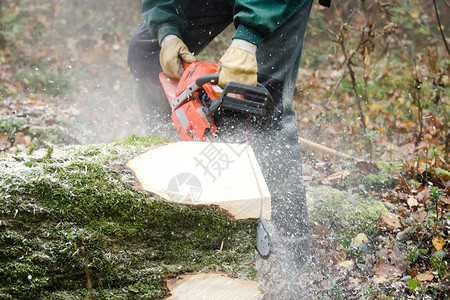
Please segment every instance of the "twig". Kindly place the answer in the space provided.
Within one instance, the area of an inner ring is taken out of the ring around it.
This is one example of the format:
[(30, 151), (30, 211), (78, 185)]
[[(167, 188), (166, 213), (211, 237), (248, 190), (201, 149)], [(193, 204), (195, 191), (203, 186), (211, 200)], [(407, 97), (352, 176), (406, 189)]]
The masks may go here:
[(363, 113), (362, 108), (359, 97), (359, 94), (357, 90), (356, 77), (352, 67), (352, 63), (353, 63), (352, 59), (356, 53), (360, 50), (361, 47), (364, 43), (364, 31), (362, 31), (360, 41), (356, 49), (347, 57), (347, 51), (345, 45), (344, 35), (342, 31), (343, 31), (344, 27), (340, 32), (339, 36), (339, 40), (337, 41), (341, 47), (341, 49), (346, 59), (346, 63), (345, 64), (351, 79), (352, 87), (354, 91), (356, 99), (356, 103), (354, 103), (358, 105), (361, 120), (364, 132), (366, 132), (366, 130), (367, 126), (366, 126)]
[(90, 293), (91, 299), (94, 300), (94, 294), (92, 284), (90, 277), (90, 274), (88, 266), (86, 254), (84, 246), (82, 246), (81, 249), (83, 258), (84, 270), (86, 274), (87, 279), (87, 283), (88, 289)]
[(363, 159), (351, 156), (345, 153), (340, 152), (331, 148), (325, 146), (306, 139), (299, 137), (299, 142), (303, 145), (313, 150), (332, 155), (337, 156), (341, 158), (346, 159), (357, 161), (364, 161)]
[(449, 157), (450, 149), (450, 131), (448, 126), (447, 123), (444, 123), (444, 128), (443, 133), (444, 131), (445, 145), (445, 152), (446, 162), (449, 161), (450, 163), (450, 155)]
[(449, 55), (450, 55), (450, 50), (446, 40), (445, 36), (443, 32), (442, 27), (440, 20), (440, 19), (436, 2), (436, 0), (433, 0), (435, 10), (438, 23), (440, 32), (444, 43), (446, 47), (446, 49)]
[(422, 139), (423, 133), (423, 112), (421, 102), (420, 100), (421, 96), (421, 81), (419, 80), (417, 67), (417, 63), (415, 61), (415, 70), (412, 74), (412, 76), (414, 80), (414, 85), (412, 89), (411, 95), (418, 108), (418, 116), (419, 128), (419, 132), (416, 139), (415, 145), (417, 146)]
[[(361, 98), (357, 89), (356, 78), (354, 71), (351, 65), (351, 60), (349, 60), (347, 64), (347, 69), (348, 69), (352, 84), (352, 88), (355, 94), (356, 99), (356, 103), (358, 106), (361, 121), (363, 129), (365, 133), (367, 128), (365, 121), (365, 119), (361, 103)], [(359, 50), (361, 43), (360, 44), (357, 48), (357, 50)]]

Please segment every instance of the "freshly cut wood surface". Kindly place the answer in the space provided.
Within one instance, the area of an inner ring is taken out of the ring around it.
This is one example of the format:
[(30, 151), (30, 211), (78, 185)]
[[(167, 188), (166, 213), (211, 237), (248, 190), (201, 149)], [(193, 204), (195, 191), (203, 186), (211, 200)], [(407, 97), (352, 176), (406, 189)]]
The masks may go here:
[(200, 273), (202, 274), (187, 275), (183, 275), (178, 279), (172, 279), (167, 282), (171, 294), (172, 295), (165, 300), (196, 300), (200, 299), (217, 300), (251, 300), (262, 299), (262, 294), (258, 288), (258, 283), (255, 281), (237, 279), (229, 277), (224, 273)]
[(127, 163), (128, 167), (132, 169), (144, 189), (156, 194), (169, 201), (178, 203), (196, 205), (217, 205), (226, 210), (236, 219), (258, 218), (263, 217), (270, 220), (270, 194), (258, 163), (252, 150), (251, 146), (240, 144), (193, 142), (177, 142), (152, 149), (134, 158)]

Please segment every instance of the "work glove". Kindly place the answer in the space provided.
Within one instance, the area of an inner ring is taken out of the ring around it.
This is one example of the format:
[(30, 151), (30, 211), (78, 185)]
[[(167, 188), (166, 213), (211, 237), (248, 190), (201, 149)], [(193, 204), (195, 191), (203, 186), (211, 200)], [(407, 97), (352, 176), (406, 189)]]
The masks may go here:
[(232, 81), (255, 86), (257, 85), (257, 65), (256, 54), (257, 46), (244, 40), (234, 39), (230, 46), (219, 61), (219, 85), (223, 87), (229, 82)]
[(183, 71), (182, 61), (187, 63), (191, 63), (197, 61), (196, 57), (190, 52), (188, 48), (181, 39), (174, 35), (169, 35), (164, 37), (161, 43), (160, 60), (160, 64), (164, 73), (168, 76), (174, 78), (181, 78)]

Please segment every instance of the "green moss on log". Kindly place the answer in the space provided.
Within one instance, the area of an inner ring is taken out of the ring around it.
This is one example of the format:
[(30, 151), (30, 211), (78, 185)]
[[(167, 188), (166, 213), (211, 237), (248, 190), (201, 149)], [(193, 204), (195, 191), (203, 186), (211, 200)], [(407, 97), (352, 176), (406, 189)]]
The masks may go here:
[(33, 299), (78, 299), (88, 297), (87, 282), (84, 266), (83, 247), (96, 297), (106, 299), (159, 299), (168, 294), (162, 279), (187, 272), (202, 271), (224, 271), (243, 278), (251, 278), (256, 275), (252, 263), (254, 248), (254, 221), (232, 221), (226, 213), (216, 207), (194, 207), (167, 203), (133, 187), (134, 177), (123, 165), (126, 160), (143, 150), (166, 141), (160, 139), (132, 137), (126, 140), (108, 144), (59, 148), (52, 151), (36, 150), (31, 155), (24, 152), (3, 156), (0, 162), (0, 280), (0, 298)]

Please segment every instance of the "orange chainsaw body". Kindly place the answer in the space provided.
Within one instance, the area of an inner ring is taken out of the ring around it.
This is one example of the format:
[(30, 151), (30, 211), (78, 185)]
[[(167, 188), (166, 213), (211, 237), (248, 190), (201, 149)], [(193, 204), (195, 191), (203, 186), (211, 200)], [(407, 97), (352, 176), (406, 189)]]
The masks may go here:
[[(217, 130), (213, 120), (208, 118), (205, 114), (203, 110), (206, 101), (212, 101), (220, 97), (221, 89), (216, 85), (209, 83), (203, 85), (201, 90), (193, 92), (185, 103), (176, 109), (173, 110), (171, 118), (180, 136), (183, 141), (205, 141), (208, 139), (213, 139)], [(160, 73), (159, 78), (170, 104), (172, 108), (173, 101), (179, 96), (202, 75), (213, 74), (218, 72), (218, 68), (217, 64), (197, 62), (188, 65), (180, 79), (169, 78), (165, 73)]]
[(170, 78), (163, 73), (159, 73), (159, 78), (167, 97), (169, 103), (172, 109), (172, 113), (171, 118), (180, 136), (183, 141), (212, 141), (216, 136), (217, 128), (214, 122), (214, 117), (218, 115), (219, 110), (229, 110), (247, 115), (252, 115), (262, 120), (267, 120), (273, 111), (273, 100), (269, 92), (260, 84), (253, 86), (235, 82), (228, 82), (223, 89), (218, 84), (219, 77), (217, 64), (199, 62), (195, 62), (190, 64), (184, 64), (185, 69), (180, 79), (176, 79)]

